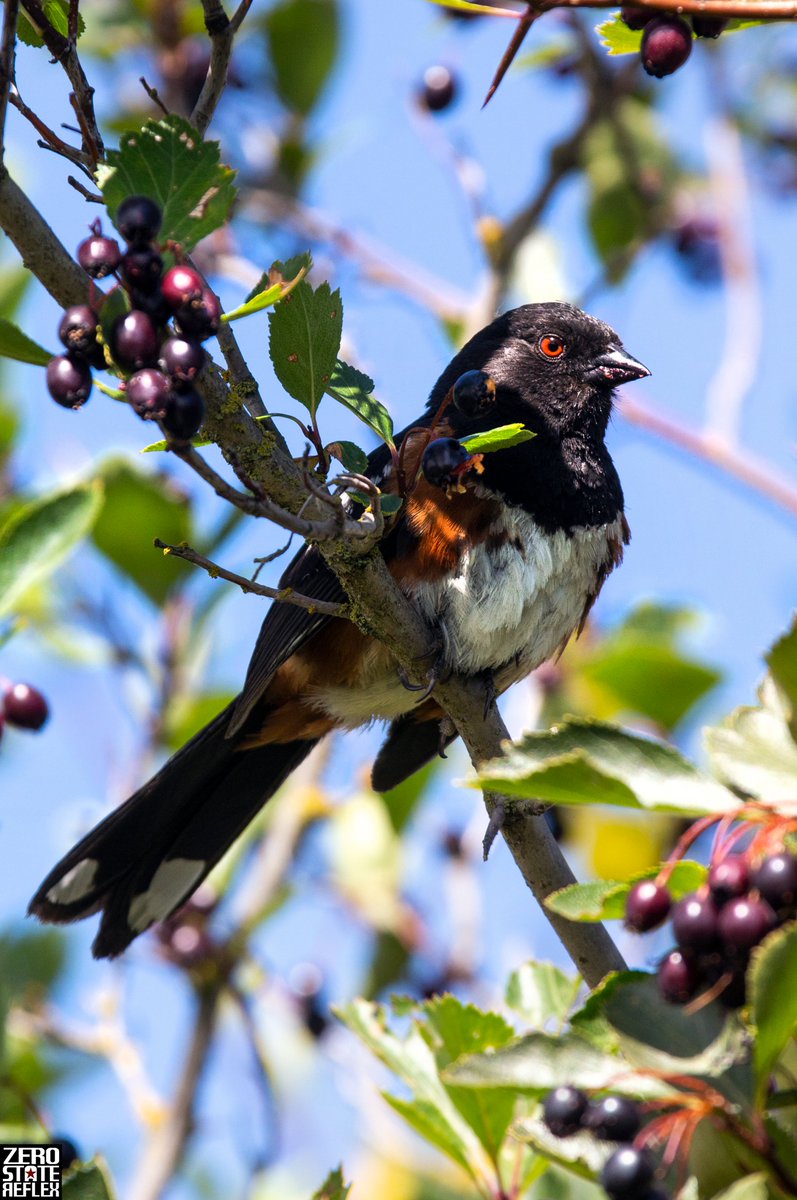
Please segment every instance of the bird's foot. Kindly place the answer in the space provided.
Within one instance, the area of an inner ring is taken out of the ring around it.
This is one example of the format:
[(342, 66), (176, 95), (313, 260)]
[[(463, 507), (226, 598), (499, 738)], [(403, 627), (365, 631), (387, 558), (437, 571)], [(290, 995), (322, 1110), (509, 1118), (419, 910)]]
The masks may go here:
[(443, 627), (438, 627), (435, 645), (431, 650), (413, 660), (417, 662), (433, 656), (433, 661), (424, 683), (416, 684), (411, 681), (403, 667), (399, 666), (398, 671), (400, 681), (406, 690), (420, 693), (417, 703), (419, 704), (426, 700), (440, 681), (448, 677), (450, 671), (447, 666), (448, 660), (448, 640)]

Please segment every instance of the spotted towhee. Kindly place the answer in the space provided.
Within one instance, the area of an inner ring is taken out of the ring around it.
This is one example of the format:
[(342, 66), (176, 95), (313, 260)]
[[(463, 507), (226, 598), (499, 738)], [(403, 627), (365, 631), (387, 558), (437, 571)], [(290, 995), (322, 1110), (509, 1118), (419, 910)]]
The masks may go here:
[[(445, 668), (466, 674), (490, 672), (499, 693), (559, 652), (582, 624), (608, 574), (620, 562), (629, 537), (620, 482), (604, 442), (615, 386), (650, 374), (604, 323), (564, 303), (530, 304), (506, 313), (472, 338), (446, 368), (432, 391), (426, 412), (405, 438), (400, 468), (385, 446), (371, 454), (368, 473), (384, 492), (406, 491), (405, 502), (380, 547), (394, 579), (440, 636)], [(98, 957), (118, 955), (139, 934), (182, 904), (259, 810), (327, 732), (380, 720), (390, 722), (373, 770), (373, 787), (386, 792), (436, 755), (446, 736), (435, 698), (407, 689), (388, 650), (345, 620), (278, 603), (266, 615), (240, 696), (166, 763), (159, 773), (80, 841), (48, 875), (31, 902), (31, 912), (47, 922), (68, 922), (103, 910), (93, 950)], [(486, 455), (452, 487), (435, 486), (417, 470), (421, 453), (432, 436), (458, 438), (518, 421), (537, 435), (521, 444)], [(346, 599), (337, 579), (316, 548), (308, 544), (292, 561), (280, 582), (314, 598), (335, 601)], [(482, 370), (495, 384), (484, 407), (450, 403), (452, 386), (466, 371)]]

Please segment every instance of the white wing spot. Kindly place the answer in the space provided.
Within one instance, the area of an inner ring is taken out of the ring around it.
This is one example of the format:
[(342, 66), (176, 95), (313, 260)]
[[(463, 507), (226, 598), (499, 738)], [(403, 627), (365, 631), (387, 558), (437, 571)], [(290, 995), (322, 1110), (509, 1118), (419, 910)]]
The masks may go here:
[(155, 922), (165, 918), (193, 888), (208, 865), (202, 860), (189, 860), (182, 857), (164, 861), (157, 869), (147, 890), (134, 897), (128, 912), (128, 926), (139, 934)]
[(63, 875), (61, 879), (48, 890), (47, 899), (54, 904), (70, 904), (80, 900), (92, 889), (99, 864), (97, 860), (91, 859), (83, 859)]

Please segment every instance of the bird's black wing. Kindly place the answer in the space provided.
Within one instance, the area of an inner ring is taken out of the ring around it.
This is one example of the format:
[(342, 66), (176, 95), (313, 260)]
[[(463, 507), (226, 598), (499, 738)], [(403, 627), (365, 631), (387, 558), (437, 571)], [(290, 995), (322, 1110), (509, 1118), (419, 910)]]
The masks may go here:
[[(242, 727), (252, 710), (261, 698), (278, 668), (308, 640), (336, 618), (320, 613), (314, 613), (289, 603), (274, 602), (265, 617), (250, 662), (242, 691), (235, 702), (226, 737), (231, 737)], [(346, 602), (346, 594), (334, 573), (315, 546), (305, 545), (288, 565), (279, 582), (279, 588), (289, 588), (312, 599), (335, 603)], [(377, 481), (391, 457), (386, 446), (379, 446), (369, 457), (367, 475)]]

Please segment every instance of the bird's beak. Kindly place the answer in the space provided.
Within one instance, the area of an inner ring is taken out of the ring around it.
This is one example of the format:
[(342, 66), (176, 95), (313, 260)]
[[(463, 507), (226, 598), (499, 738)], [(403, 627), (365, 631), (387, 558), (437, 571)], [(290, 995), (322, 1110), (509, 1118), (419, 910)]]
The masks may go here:
[(588, 378), (596, 382), (608, 382), (615, 386), (646, 377), (651, 374), (650, 370), (640, 362), (632, 357), (621, 347), (610, 345), (607, 350), (594, 360), (587, 374)]

